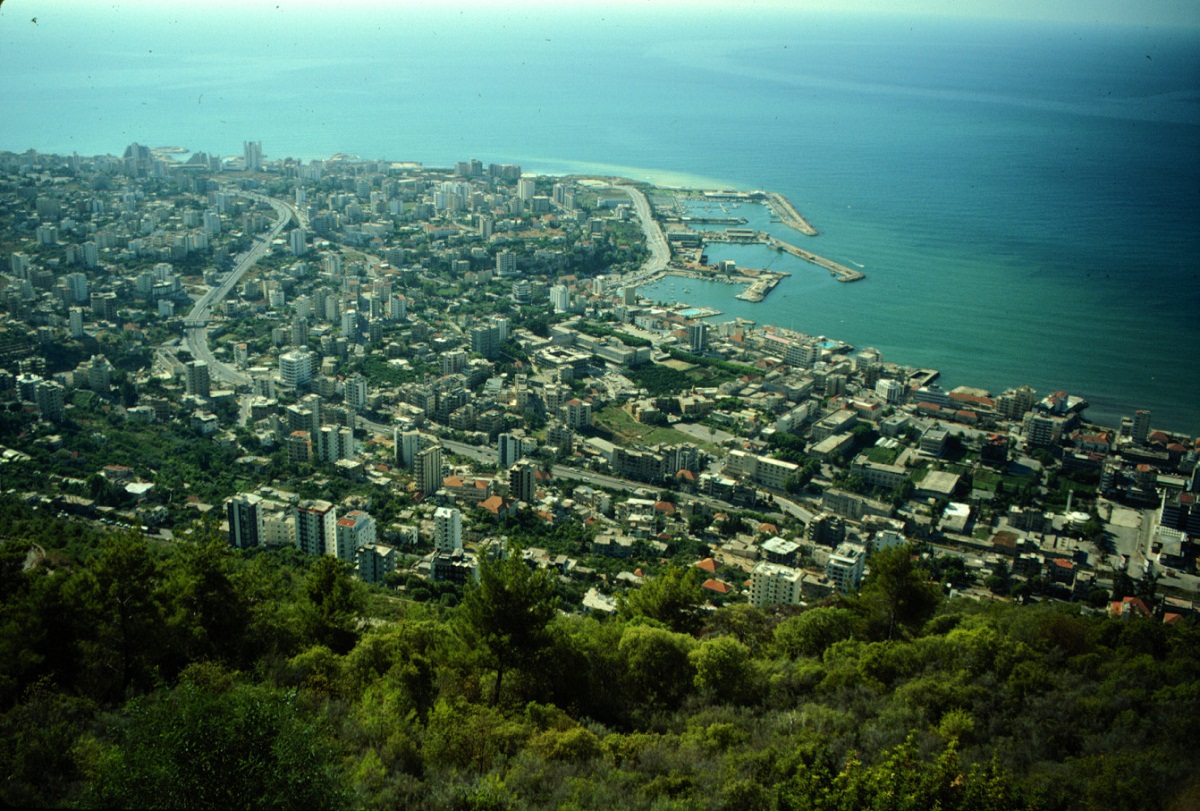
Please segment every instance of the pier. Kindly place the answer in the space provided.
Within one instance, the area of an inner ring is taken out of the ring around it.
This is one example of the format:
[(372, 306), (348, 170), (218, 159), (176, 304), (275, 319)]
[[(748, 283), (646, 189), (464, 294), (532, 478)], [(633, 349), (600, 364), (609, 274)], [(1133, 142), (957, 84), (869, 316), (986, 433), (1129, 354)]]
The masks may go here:
[(861, 280), (865, 278), (865, 274), (824, 257), (812, 253), (796, 246), (773, 237), (768, 237), (767, 242), (769, 246), (786, 252), (806, 261), (828, 270), (838, 281), (847, 283)]
[(769, 206), (780, 219), (783, 224), (808, 236), (815, 236), (819, 234), (818, 230), (807, 221), (795, 208), (787, 198), (776, 192), (764, 192), (763, 194)]
[(724, 231), (707, 231), (699, 232), (704, 242), (751, 243), (761, 243), (777, 250), (784, 251), (805, 261), (828, 270), (839, 282), (854, 282), (866, 278), (865, 274), (827, 258), (803, 249), (765, 233), (748, 230), (728, 229)]
[(734, 225), (743, 225), (747, 223), (746, 217), (711, 217), (703, 216), (699, 217), (689, 216), (685, 216), (680, 219), (681, 223), (690, 224)]
[(773, 277), (759, 279), (755, 281), (745, 290), (734, 297), (737, 299), (756, 303), (762, 301), (781, 280), (783, 276), (771, 276)]

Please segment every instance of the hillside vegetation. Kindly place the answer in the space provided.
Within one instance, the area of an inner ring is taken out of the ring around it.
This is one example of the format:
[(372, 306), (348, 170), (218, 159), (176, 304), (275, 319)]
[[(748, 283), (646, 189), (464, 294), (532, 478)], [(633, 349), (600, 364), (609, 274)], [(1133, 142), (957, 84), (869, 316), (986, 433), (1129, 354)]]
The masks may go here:
[(704, 611), (692, 571), (671, 568), (628, 597), (612, 619), (569, 616), (558, 610), (555, 580), (513, 558), (484, 564), (480, 581), (452, 608), (407, 602), (354, 581), (335, 559), (306, 559), (291, 551), (232, 551), (213, 535), (176, 546), (154, 546), (133, 533), (104, 536), (79, 524), (25, 514), (20, 504), (0, 504), (8, 538), (0, 549), (0, 799), (9, 806), (186, 808), (383, 807), (446, 809), (1035, 809), (1194, 808), (1200, 697), (1200, 634), (1192, 623), (1082, 615), (1076, 606), (948, 603), (907, 553), (877, 555), (862, 594), (784, 616), (767, 615), (744, 604)]

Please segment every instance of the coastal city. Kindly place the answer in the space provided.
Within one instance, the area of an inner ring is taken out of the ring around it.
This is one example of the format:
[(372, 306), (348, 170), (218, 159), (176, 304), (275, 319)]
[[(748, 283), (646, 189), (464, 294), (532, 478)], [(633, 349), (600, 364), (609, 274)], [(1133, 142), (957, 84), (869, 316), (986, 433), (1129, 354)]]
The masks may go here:
[[(0, 497), (39, 513), (172, 544), (214, 532), (238, 549), (274, 548), (339, 559), (365, 584), (410, 601), (455, 603), (483, 561), (517, 551), (531, 568), (553, 574), (565, 612), (605, 614), (669, 569), (690, 572), (711, 608), (740, 603), (775, 612), (857, 592), (877, 552), (908, 544), (935, 573), (946, 597), (979, 601), (1068, 601), (1094, 612), (1174, 622), (1195, 611), (1200, 440), (1172, 432), (1134, 402), (1119, 425), (1092, 425), (1081, 392), (940, 387), (938, 369), (912, 367), (872, 349), (680, 303), (651, 301), (638, 291), (665, 278), (727, 282), (744, 301), (763, 301), (789, 273), (707, 259), (712, 243), (760, 244), (803, 260), (805, 271), (870, 285), (863, 272), (821, 256), (816, 226), (773, 190), (668, 189), (617, 177), (533, 176), (519, 166), (468, 159), (445, 168), (336, 155), (325, 161), (270, 159), (257, 141), (233, 156), (132, 144), (117, 156), (0, 153)], [(794, 238), (747, 229), (738, 207), (763, 206)]]

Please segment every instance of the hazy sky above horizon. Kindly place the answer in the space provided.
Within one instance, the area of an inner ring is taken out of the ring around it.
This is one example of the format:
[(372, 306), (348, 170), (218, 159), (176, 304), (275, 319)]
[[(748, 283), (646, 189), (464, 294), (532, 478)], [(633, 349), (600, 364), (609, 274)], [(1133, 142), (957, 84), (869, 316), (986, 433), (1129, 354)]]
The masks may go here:
[(366, 14), (477, 13), (504, 13), (605, 14), (695, 12), (701, 9), (739, 13), (814, 13), (882, 17), (910, 16), (1023, 20), (1200, 28), (1200, 3), (1190, 0), (961, 0), (739, 0), (735, 3), (728, 0), (578, 0), (568, 4), (558, 0), (334, 0), (209, 0), (201, 4), (185, 4), (175, 0), (8, 0), (0, 10), (0, 23), (32, 14), (49, 20), (68, 13), (109, 14), (167, 13), (185, 16), (200, 14), (212, 19), (212, 15), (226, 10), (243, 14), (271, 13), (285, 15), (291, 12), (306, 16), (312, 13)]

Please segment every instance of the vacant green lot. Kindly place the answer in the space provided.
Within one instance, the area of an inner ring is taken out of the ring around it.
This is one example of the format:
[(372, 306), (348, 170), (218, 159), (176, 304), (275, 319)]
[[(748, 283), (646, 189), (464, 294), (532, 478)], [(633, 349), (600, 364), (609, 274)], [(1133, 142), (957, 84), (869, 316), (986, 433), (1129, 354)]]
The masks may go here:
[(641, 424), (634, 420), (632, 416), (615, 404), (610, 404), (598, 412), (594, 418), (596, 423), (604, 427), (612, 433), (614, 442), (622, 445), (680, 444), (689, 443), (702, 447), (711, 452), (716, 450), (716, 446), (711, 443), (688, 435), (674, 429)]

